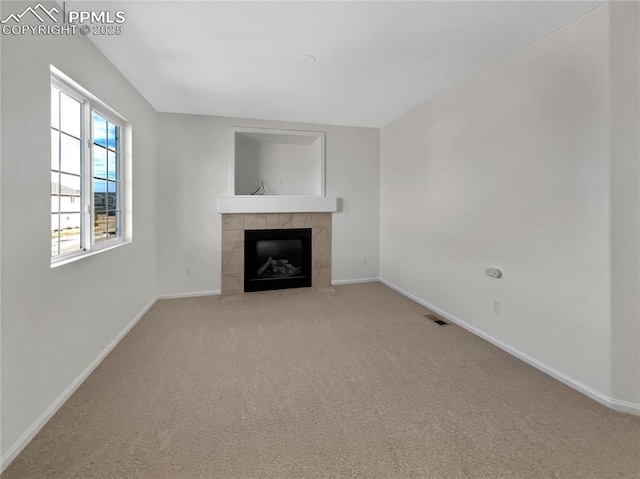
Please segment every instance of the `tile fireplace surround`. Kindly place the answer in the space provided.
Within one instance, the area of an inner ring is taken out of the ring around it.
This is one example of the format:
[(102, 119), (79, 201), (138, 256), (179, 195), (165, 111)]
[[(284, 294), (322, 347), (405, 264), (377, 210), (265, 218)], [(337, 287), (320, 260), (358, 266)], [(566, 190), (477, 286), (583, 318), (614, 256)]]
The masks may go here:
[(244, 231), (254, 229), (312, 228), (312, 286), (331, 286), (331, 252), (332, 230), (332, 213), (252, 213), (250, 214), (222, 214), (222, 295), (244, 293)]

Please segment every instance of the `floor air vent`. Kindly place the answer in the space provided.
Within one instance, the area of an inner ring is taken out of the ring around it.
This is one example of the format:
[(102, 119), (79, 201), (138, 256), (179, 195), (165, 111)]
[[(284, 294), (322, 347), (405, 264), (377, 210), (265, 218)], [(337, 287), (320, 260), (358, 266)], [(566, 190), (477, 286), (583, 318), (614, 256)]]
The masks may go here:
[(448, 323), (444, 321), (435, 315), (433, 314), (425, 314), (424, 317), (428, 319), (441, 326), (448, 325)]

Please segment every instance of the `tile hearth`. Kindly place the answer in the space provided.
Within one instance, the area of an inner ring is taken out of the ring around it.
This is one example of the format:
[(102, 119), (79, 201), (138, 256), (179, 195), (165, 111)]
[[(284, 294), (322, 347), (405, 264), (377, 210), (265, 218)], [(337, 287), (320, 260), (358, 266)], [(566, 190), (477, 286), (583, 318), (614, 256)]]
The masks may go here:
[(312, 287), (331, 286), (331, 259), (332, 217), (331, 213), (252, 213), (250, 214), (222, 214), (222, 294), (235, 294), (244, 292), (244, 231), (255, 229), (271, 229), (312, 228)]

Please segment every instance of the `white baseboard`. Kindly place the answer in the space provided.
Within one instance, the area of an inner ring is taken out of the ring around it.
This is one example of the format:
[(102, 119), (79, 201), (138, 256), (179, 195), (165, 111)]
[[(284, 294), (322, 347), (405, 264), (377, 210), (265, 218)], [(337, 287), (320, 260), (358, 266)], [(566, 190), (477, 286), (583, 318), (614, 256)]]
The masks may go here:
[(422, 299), (406, 291), (392, 283), (380, 277), (379, 281), (389, 287), (463, 328), (532, 366), (568, 386), (572, 388), (605, 406), (616, 411), (627, 413), (635, 415), (640, 415), (640, 404), (612, 398), (573, 378), (504, 342), (488, 334), (474, 326), (466, 322)]
[(334, 285), (341, 285), (352, 284), (365, 283), (378, 282), (380, 278), (374, 277), (376, 278), (366, 278), (356, 279), (336, 280), (332, 280), (331, 284)]
[(196, 297), (207, 296), (217, 296), (221, 295), (221, 290), (213, 290), (209, 291), (205, 291), (184, 293), (164, 293), (158, 295), (157, 299), (176, 299)]
[(95, 369), (126, 335), (153, 305), (157, 301), (155, 296), (136, 316), (96, 357), (72, 382), (53, 402), (40, 416), (20, 437), (7, 451), (4, 456), (0, 459), (0, 473), (2, 473), (9, 465), (29, 443), (51, 418), (89, 376)]

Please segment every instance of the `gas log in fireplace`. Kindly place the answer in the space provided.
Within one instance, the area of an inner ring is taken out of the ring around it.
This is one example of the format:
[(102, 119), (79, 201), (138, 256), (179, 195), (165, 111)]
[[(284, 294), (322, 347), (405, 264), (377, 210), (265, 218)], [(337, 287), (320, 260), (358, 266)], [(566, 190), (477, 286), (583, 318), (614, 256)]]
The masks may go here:
[(245, 230), (244, 261), (244, 292), (250, 292), (291, 288), (310, 287), (312, 283), (311, 238), (311, 228), (293, 229)]

